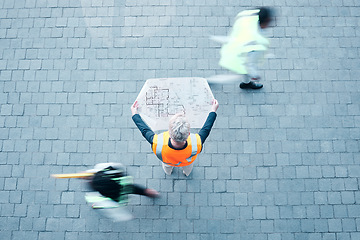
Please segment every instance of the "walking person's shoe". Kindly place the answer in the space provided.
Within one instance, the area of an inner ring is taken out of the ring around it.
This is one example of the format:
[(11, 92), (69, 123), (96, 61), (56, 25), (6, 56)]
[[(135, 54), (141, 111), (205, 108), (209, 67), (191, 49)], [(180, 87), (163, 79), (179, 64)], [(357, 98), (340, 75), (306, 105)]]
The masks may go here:
[(243, 83), (245, 82), (240, 83), (239, 87), (242, 89), (259, 89), (263, 87), (263, 84), (253, 82), (253, 81), (248, 82), (250, 83)]

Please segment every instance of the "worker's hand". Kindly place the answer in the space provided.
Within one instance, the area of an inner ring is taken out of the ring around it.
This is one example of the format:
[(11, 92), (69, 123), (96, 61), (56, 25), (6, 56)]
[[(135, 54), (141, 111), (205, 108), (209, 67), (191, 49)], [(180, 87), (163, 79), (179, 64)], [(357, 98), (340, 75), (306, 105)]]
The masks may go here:
[(133, 105), (131, 107), (132, 116), (136, 114), (137, 114), (137, 110), (139, 106), (138, 102), (136, 100)]
[(214, 98), (212, 102), (212, 106), (211, 110), (212, 112), (216, 112), (219, 106), (219, 104), (217, 100), (215, 99)]
[(146, 196), (150, 197), (151, 198), (159, 198), (160, 196), (159, 192), (155, 191), (157, 190), (147, 188), (146, 190), (145, 188), (145, 192)]

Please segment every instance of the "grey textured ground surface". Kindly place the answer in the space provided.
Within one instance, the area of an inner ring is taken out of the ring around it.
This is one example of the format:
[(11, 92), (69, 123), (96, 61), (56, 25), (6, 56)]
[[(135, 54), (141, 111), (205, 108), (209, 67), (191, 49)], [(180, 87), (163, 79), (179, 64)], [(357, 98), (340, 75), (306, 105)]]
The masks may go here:
[[(360, 106), (359, 64), (360, 44), (360, 3), (356, 0), (277, 0), (269, 1), (193, 0), (150, 1), (144, 0), (0, 0), (0, 239), (87, 239), (137, 239), (185, 239), (314, 240), (325, 239), (360, 240), (360, 195), (359, 190), (360, 164)], [(220, 104), (217, 121), (190, 177), (186, 179), (177, 168), (170, 178), (164, 174), (157, 160), (131, 120), (129, 108), (146, 79), (156, 77), (205, 77), (226, 72), (218, 66), (219, 46), (207, 38), (211, 35), (226, 35), (238, 11), (263, 4), (275, 6), (277, 13), (276, 26), (270, 30), (272, 58), (263, 63), (264, 88), (259, 91), (241, 91), (237, 84), (211, 87)], [(87, 169), (97, 162), (119, 161), (127, 165), (128, 172), (140, 183), (159, 190), (163, 198), (154, 201), (138, 196), (133, 197), (129, 208), (138, 218), (126, 223), (113, 223), (99, 216), (87, 206), (84, 200), (85, 188), (81, 180), (49, 179), (50, 173), (67, 173)]]

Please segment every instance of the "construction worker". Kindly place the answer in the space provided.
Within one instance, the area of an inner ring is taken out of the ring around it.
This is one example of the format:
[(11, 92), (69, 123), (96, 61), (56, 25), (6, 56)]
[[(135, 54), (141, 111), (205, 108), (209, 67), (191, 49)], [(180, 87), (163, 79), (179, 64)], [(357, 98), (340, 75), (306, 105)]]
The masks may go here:
[(188, 176), (191, 172), (193, 167), (193, 163), (197, 156), (201, 151), (204, 143), (210, 132), (216, 118), (216, 111), (219, 105), (216, 99), (214, 99), (211, 110), (203, 126), (197, 135), (190, 133), (190, 125), (183, 114), (177, 114), (170, 119), (169, 124), (169, 130), (160, 134), (155, 134), (143, 121), (139, 114), (137, 114), (138, 103), (137, 101), (131, 106), (132, 118), (146, 140), (152, 145), (152, 149), (157, 158), (162, 161), (162, 165), (164, 172), (170, 176), (174, 167), (182, 167), (184, 175)]

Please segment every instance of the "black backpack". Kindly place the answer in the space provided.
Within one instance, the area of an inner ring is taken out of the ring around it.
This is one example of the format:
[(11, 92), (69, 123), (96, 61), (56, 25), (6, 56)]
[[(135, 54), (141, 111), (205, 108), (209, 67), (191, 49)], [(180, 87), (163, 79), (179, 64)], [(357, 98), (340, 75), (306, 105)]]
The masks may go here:
[(123, 189), (123, 187), (121, 184), (121, 178), (125, 176), (124, 172), (122, 170), (116, 169), (110, 166), (96, 173), (93, 178), (90, 184), (93, 189), (97, 191), (104, 196), (112, 199), (113, 200), (118, 202), (120, 198), (121, 193)]

